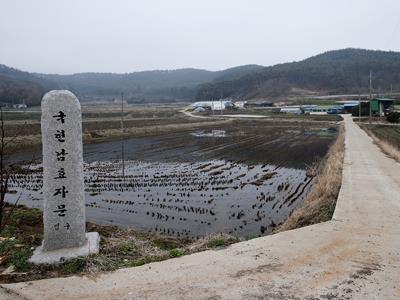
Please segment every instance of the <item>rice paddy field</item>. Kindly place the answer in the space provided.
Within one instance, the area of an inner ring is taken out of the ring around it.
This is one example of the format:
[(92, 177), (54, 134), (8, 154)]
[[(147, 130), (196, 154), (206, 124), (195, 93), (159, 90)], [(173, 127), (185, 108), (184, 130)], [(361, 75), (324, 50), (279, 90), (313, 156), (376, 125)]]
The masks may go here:
[(400, 126), (388, 125), (389, 126), (381, 125), (362, 125), (367, 129), (371, 131), (375, 136), (382, 140), (387, 142), (395, 147), (400, 150)]
[[(115, 141), (86, 145), (84, 149), (87, 220), (95, 223), (116, 225), (187, 239), (196, 239), (212, 233), (221, 232), (245, 238), (268, 234), (302, 204), (313, 184), (316, 166), (321, 162), (337, 135), (337, 126), (326, 124), (298, 124), (269, 122), (261, 120), (241, 121), (148, 137), (124, 139), (125, 159), (125, 171), (123, 177), (121, 159), (121, 141)], [(39, 157), (38, 163), (24, 167), (12, 178), (8, 202), (14, 202), (18, 199), (19, 203), (32, 207), (42, 208), (42, 170)], [(31, 153), (26, 153), (13, 159), (25, 160)]]

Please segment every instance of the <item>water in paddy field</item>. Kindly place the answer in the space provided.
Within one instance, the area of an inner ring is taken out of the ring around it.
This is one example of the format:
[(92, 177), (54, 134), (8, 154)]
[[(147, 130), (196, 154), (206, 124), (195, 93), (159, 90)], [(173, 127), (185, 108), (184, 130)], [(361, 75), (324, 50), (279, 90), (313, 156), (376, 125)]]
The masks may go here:
[[(272, 132), (268, 130), (227, 128), (215, 130), (199, 130), (156, 137), (126, 140), (125, 145), (128, 158), (136, 157), (139, 159), (126, 161), (125, 178), (122, 178), (120, 161), (116, 161), (120, 148), (120, 142), (110, 142), (87, 146), (85, 150), (85, 176), (87, 220), (99, 223), (121, 225), (143, 230), (185, 238), (196, 238), (215, 232), (229, 233), (242, 237), (255, 236), (271, 232), (277, 225), (286, 219), (291, 212), (302, 204), (313, 183), (313, 178), (307, 176), (306, 166), (325, 154), (336, 133), (334, 129), (284, 129)], [(31, 172), (17, 175), (11, 183), (10, 190), (17, 191), (9, 194), (8, 201), (15, 201), (23, 190), (19, 203), (41, 208), (42, 204), (42, 175), (40, 165), (31, 166)], [(280, 159), (272, 163), (275, 157)], [(296, 155), (301, 161), (296, 161)]]

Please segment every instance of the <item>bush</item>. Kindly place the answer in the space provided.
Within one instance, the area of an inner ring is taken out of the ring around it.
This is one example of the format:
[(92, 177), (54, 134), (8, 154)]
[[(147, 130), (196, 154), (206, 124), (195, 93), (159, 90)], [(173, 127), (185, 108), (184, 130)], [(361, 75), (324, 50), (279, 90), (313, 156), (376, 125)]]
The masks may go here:
[(208, 247), (213, 248), (225, 246), (227, 245), (227, 242), (223, 239), (213, 239), (208, 242)]
[(182, 250), (178, 249), (171, 249), (169, 253), (171, 257), (179, 257), (183, 255), (184, 254)]
[(20, 249), (17, 249), (13, 254), (10, 260), (10, 264), (15, 266), (16, 270), (19, 271), (25, 271), (29, 270), (30, 264), (28, 260), (31, 255), (32, 255), (32, 251), (28, 248), (24, 248)]
[(400, 112), (391, 112), (387, 115), (386, 120), (390, 123), (399, 123), (400, 119)]
[(212, 239), (208, 241), (207, 246), (210, 248), (214, 248), (225, 247), (230, 245), (239, 241), (236, 237), (228, 236), (223, 236), (219, 237), (213, 238)]
[(64, 274), (75, 274), (81, 272), (82, 272), (86, 265), (86, 261), (85, 258), (81, 257), (76, 257), (78, 258), (73, 258), (65, 262), (61, 265), (61, 269)]

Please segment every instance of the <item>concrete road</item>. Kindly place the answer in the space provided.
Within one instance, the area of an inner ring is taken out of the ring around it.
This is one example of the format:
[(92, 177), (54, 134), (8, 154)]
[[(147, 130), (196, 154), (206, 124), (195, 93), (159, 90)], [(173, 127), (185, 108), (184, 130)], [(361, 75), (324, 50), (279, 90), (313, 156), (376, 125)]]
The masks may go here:
[(94, 277), (73, 277), (5, 285), (4, 288), (27, 299), (232, 299), (400, 299), (400, 165), (384, 155), (365, 133), (349, 117), (345, 115), (346, 135), (346, 149), (343, 182), (333, 220), (328, 222), (236, 244), (224, 250), (208, 251), (134, 268), (124, 269)]

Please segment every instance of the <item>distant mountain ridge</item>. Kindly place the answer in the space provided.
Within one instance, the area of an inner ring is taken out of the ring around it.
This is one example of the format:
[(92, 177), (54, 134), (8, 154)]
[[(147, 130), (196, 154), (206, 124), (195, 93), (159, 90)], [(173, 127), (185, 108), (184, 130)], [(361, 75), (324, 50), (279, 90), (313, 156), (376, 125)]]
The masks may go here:
[(199, 87), (196, 97), (198, 99), (205, 99), (218, 98), (222, 93), (224, 97), (232, 97), (248, 99), (259, 98), (270, 98), (294, 95), (301, 93), (319, 93), (330, 94), (353, 93), (364, 93), (368, 91), (369, 77), (369, 71), (373, 72), (373, 85), (375, 92), (383, 92), (391, 89), (400, 90), (400, 52), (390, 52), (348, 48), (348, 49), (330, 51), (296, 62), (274, 65), (245, 75), (237, 79), (206, 83)]
[(19, 103), (24, 100), (28, 105), (39, 104), (43, 94), (50, 89), (68, 89), (74, 92), (82, 101), (96, 98), (105, 99), (114, 99), (123, 91), (127, 100), (133, 102), (164, 102), (218, 99), (222, 97), (231, 97), (241, 99), (266, 98), (270, 99), (301, 94), (333, 94), (367, 92), (369, 71), (373, 72), (375, 90), (389, 90), (391, 85), (394, 90), (400, 90), (400, 52), (390, 52), (348, 48), (348, 49), (330, 51), (296, 62), (287, 63), (266, 67), (258, 65), (246, 65), (219, 71), (210, 71), (190, 68), (174, 70), (156, 70), (122, 74), (106, 73), (81, 73), (69, 75), (43, 74), (23, 72), (0, 64), (0, 103)]
[(40, 103), (40, 99), (46, 91), (57, 88), (56, 84), (48, 80), (39, 78), (27, 72), (25, 72), (12, 68), (0, 64), (0, 104), (7, 103), (11, 104), (15, 102), (15, 104), (24, 102), (29, 105)]
[(216, 72), (191, 68), (172, 70), (162, 70), (146, 71), (124, 74), (102, 73), (82, 73), (70, 75), (55, 75), (37, 74), (37, 76), (57, 83), (60, 87), (68, 89), (78, 94), (97, 96), (105, 96), (112, 97), (124, 92), (128, 98), (154, 100), (160, 99), (166, 101), (175, 99), (184, 100), (192, 98), (193, 99), (197, 91), (198, 86), (204, 83), (212, 81), (218, 82), (222, 80), (233, 80), (263, 67), (253, 65), (247, 65)]

